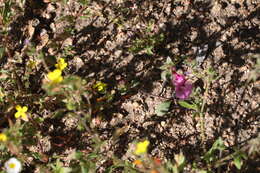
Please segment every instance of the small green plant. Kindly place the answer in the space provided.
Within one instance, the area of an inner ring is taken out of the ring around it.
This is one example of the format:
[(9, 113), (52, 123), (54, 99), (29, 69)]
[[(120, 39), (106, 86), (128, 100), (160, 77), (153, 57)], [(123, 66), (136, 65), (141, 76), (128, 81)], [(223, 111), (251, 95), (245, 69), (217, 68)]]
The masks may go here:
[(130, 51), (136, 54), (142, 51), (143, 51), (149, 55), (153, 55), (154, 51), (153, 53), (154, 48), (162, 42), (163, 42), (164, 38), (164, 36), (161, 32), (161, 34), (157, 34), (150, 36), (144, 37), (146, 38), (137, 39), (133, 42), (133, 46), (130, 47), (129, 51)]
[(204, 160), (208, 163), (215, 161), (216, 161), (217, 157), (216, 159), (216, 151), (222, 152), (226, 147), (225, 147), (222, 139), (220, 138), (216, 140), (212, 146), (209, 151), (207, 151), (203, 157)]
[(157, 34), (159, 33), (153, 34), (152, 31), (154, 29), (152, 29), (154, 25), (154, 21), (153, 20), (149, 22), (147, 28), (146, 26), (144, 37), (135, 39), (133, 42), (132, 46), (129, 49), (129, 51), (134, 53), (135, 54), (136, 54), (142, 51), (148, 54), (149, 55), (153, 55), (154, 53), (154, 48), (159, 45), (164, 41), (164, 35), (163, 33)]

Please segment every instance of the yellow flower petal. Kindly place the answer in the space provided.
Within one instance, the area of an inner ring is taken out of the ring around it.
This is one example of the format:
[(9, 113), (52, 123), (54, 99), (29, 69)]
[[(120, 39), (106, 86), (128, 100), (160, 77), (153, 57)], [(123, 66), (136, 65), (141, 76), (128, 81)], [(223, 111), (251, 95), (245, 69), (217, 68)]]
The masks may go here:
[(140, 155), (146, 153), (147, 151), (148, 146), (150, 142), (147, 140), (146, 140), (142, 142), (138, 142), (136, 146), (135, 154), (138, 155)]
[(16, 119), (20, 117), (20, 115), (21, 117), (20, 112), (16, 112), (15, 115), (15, 117)]
[(92, 87), (95, 89), (97, 89), (97, 91), (102, 92), (104, 92), (106, 90), (107, 84), (99, 81), (100, 82), (98, 82)]
[(18, 105), (15, 107), (17, 111), (19, 111), (23, 108), (19, 105)]
[(48, 74), (48, 78), (51, 80), (55, 80), (56, 79), (60, 76), (61, 76), (61, 71), (58, 69), (54, 70), (53, 72), (49, 72)]
[(1, 133), (0, 134), (0, 141), (4, 141), (3, 142), (7, 141), (7, 136), (5, 134)]
[(63, 58), (59, 58), (57, 64), (55, 64), (55, 67), (60, 70), (61, 70), (61, 71), (67, 67), (67, 64)]
[(27, 112), (28, 108), (27, 106), (23, 106), (22, 111), (23, 112)]
[(28, 121), (28, 117), (27, 117), (26, 113), (28, 109), (28, 107), (27, 106), (23, 106), (23, 107), (19, 105), (18, 105), (15, 107), (17, 111), (14, 116), (15, 116), (16, 120), (17, 119), (21, 117), (24, 121)]
[(26, 114), (24, 113), (21, 114), (21, 119), (25, 121), (28, 121), (29, 120)]
[(55, 81), (56, 83), (60, 83), (63, 79), (63, 77), (62, 76), (58, 77)]
[(62, 81), (63, 79), (62, 75), (61, 77), (62, 71), (58, 69), (56, 69), (52, 72), (49, 72), (47, 76), (49, 80), (50, 80), (54, 83), (58, 83)]

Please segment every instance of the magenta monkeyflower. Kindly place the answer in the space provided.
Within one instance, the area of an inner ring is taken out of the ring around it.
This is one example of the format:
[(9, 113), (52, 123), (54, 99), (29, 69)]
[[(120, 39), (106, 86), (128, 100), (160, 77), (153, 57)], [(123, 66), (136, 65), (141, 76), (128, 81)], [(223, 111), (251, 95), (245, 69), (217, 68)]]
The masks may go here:
[(174, 73), (173, 83), (175, 86), (179, 86), (184, 85), (184, 84), (186, 80), (185, 81), (185, 76), (180, 74)]
[(172, 81), (175, 86), (175, 93), (176, 97), (183, 100), (188, 98), (190, 95), (192, 91), (193, 86), (192, 85), (191, 83), (186, 80), (184, 75), (181, 75), (174, 72), (173, 75), (173, 79)]
[(187, 99), (190, 95), (192, 91), (192, 89), (193, 87), (191, 83), (187, 82), (185, 82), (185, 84), (181, 86), (176, 86), (175, 89), (175, 94), (177, 98), (185, 100), (183, 99)]

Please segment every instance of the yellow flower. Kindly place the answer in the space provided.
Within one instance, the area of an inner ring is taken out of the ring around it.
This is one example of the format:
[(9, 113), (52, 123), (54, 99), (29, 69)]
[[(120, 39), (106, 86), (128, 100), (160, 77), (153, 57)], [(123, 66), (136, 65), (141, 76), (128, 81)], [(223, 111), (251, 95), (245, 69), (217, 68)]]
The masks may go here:
[(17, 111), (15, 114), (15, 118), (17, 118), (17, 119), (21, 117), (24, 121), (28, 121), (28, 117), (27, 117), (26, 113), (28, 109), (28, 107), (26, 106), (20, 107), (22, 106), (18, 105), (15, 107)]
[(54, 83), (60, 83), (63, 79), (64, 78), (60, 75), (62, 75), (62, 71), (60, 69), (56, 69), (52, 72), (49, 72), (47, 76), (49, 80), (50, 80)]
[(98, 90), (97, 91), (101, 92), (105, 92), (107, 86), (108, 85), (102, 82), (97, 82), (94, 86), (93, 88)]
[(61, 70), (61, 71), (67, 67), (67, 64), (63, 58), (59, 58), (57, 64), (55, 64), (55, 67), (60, 70)]
[(3, 142), (7, 141), (7, 136), (5, 134), (1, 133), (0, 134), (0, 141), (4, 141)]
[(146, 140), (142, 142), (138, 142), (136, 146), (135, 152), (133, 152), (137, 155), (140, 155), (147, 152), (147, 149), (150, 142), (147, 140)]

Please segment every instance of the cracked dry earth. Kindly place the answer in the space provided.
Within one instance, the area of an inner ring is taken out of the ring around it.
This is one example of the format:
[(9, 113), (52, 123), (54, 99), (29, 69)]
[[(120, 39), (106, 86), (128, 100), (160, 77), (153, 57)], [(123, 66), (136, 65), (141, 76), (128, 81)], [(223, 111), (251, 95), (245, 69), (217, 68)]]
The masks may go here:
[[(69, 73), (78, 75), (84, 78), (92, 78), (103, 81), (109, 85), (109, 90), (117, 90), (117, 86), (122, 83), (129, 84), (134, 81), (140, 82), (137, 87), (129, 88), (130, 92), (124, 97), (118, 96), (114, 104), (100, 112), (93, 120), (101, 138), (108, 141), (108, 145), (102, 149), (108, 155), (114, 154), (120, 158), (132, 160), (128, 150), (134, 140), (147, 138), (150, 142), (149, 153), (154, 156), (164, 159), (172, 159), (173, 155), (182, 151), (189, 161), (196, 160), (195, 156), (203, 152), (200, 136), (200, 126), (198, 118), (193, 116), (192, 111), (182, 108), (176, 104), (173, 104), (167, 116), (157, 117), (154, 110), (156, 106), (167, 98), (172, 98), (173, 92), (171, 84), (167, 84), (163, 96), (158, 96), (163, 87), (160, 75), (160, 66), (165, 62), (167, 57), (175, 58), (176, 57), (187, 56), (191, 59), (198, 60), (198, 50), (206, 47), (204, 56), (198, 69), (205, 69), (209, 63), (218, 74), (218, 78), (210, 87), (206, 105), (207, 112), (205, 116), (206, 134), (206, 146), (210, 147), (218, 137), (222, 137), (227, 147), (235, 146), (259, 135), (259, 80), (246, 84), (254, 63), (252, 56), (260, 53), (260, 3), (256, 0), (232, 0), (198, 1), (192, 0), (172, 1), (168, 0), (152, 1), (147, 0), (141, 1), (136, 0), (90, 1), (87, 8), (88, 18), (82, 18), (78, 17), (76, 21), (68, 22), (69, 14), (77, 14), (83, 8), (75, 1), (69, 0), (67, 5), (63, 6), (59, 3), (27, 3), (25, 13), (14, 22), (10, 31), (10, 41), (13, 55), (23, 53), (25, 49), (25, 41), (34, 42), (37, 50), (41, 50), (48, 56), (63, 56), (60, 50), (54, 48), (55, 46), (63, 49), (72, 46), (73, 57), (68, 55)], [(91, 151), (88, 134), (80, 134), (72, 131), (76, 128), (77, 121), (70, 117), (65, 117), (58, 123), (53, 121), (45, 122), (46, 127), (56, 127), (49, 129), (50, 134), (61, 136), (72, 133), (73, 138), (82, 141), (81, 145), (72, 140), (62, 142), (63, 149), (59, 148), (59, 141), (53, 142), (50, 135), (42, 144), (46, 153), (60, 152), (64, 154), (64, 159), (74, 149), (85, 151)], [(153, 48), (153, 56), (144, 52), (134, 53), (128, 50), (137, 38), (142, 38), (148, 35), (164, 34), (164, 40)], [(40, 83), (42, 76), (34, 75), (32, 81), (36, 81), (32, 87), (35, 91), (40, 90)], [(117, 128), (124, 130), (118, 138), (114, 141), (113, 134)], [(181, 61), (176, 68), (186, 71), (187, 67)], [(2, 68), (8, 68), (9, 59), (5, 63), (1, 62)], [(147, 25), (150, 25), (151, 31), (147, 33)], [(65, 128), (64, 134), (58, 131)], [(72, 33), (67, 32), (75, 27)], [(105, 117), (97, 120), (97, 117)], [(199, 81), (195, 81), (195, 86)]]

